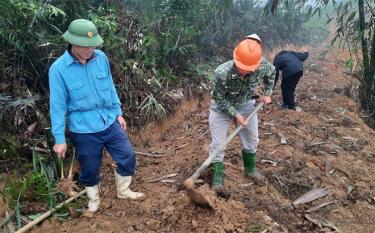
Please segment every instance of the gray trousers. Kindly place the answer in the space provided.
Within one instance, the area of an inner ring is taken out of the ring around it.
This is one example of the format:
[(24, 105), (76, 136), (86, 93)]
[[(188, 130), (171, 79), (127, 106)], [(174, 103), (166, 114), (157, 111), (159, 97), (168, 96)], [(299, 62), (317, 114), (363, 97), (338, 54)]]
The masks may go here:
[[(224, 143), (226, 139), (228, 134), (229, 123), (234, 121), (229, 116), (229, 115), (221, 111), (218, 107), (214, 100), (211, 101), (209, 120), (209, 126), (210, 128), (212, 141), (210, 145), (209, 152), (209, 156), (216, 152), (217, 153), (212, 162), (222, 162), (224, 159), (224, 150), (218, 151), (219, 147)], [(259, 142), (258, 133), (258, 118), (256, 113), (250, 120), (247, 128), (243, 128), (238, 134), (240, 138), (242, 149), (247, 152), (255, 153)], [(235, 109), (246, 118), (254, 109), (255, 100), (250, 100), (249, 102), (236, 106), (235, 105)]]

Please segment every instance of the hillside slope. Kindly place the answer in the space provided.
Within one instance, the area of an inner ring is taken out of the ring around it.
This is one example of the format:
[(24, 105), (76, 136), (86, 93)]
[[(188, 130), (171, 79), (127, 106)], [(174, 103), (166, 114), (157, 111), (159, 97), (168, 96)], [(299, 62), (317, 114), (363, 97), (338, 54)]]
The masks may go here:
[[(225, 161), (225, 191), (220, 193), (214, 210), (199, 207), (190, 202), (183, 187), (182, 182), (191, 175), (206, 158), (210, 137), (208, 121), (209, 97), (203, 100), (184, 103), (177, 114), (158, 125), (152, 124), (139, 134), (131, 136), (135, 150), (148, 153), (159, 152), (161, 157), (137, 156), (138, 170), (132, 186), (134, 190), (144, 191), (148, 198), (142, 202), (138, 202), (116, 199), (114, 176), (110, 158), (106, 158), (101, 169), (103, 205), (101, 209), (94, 219), (73, 218), (66, 222), (51, 220), (45, 222), (33, 232), (333, 232), (336, 227), (338, 232), (348, 232), (375, 233), (375, 180), (372, 173), (375, 169), (375, 132), (366, 126), (360, 116), (355, 101), (343, 95), (350, 82), (350, 77), (345, 75), (336, 53), (331, 50), (322, 60), (319, 49), (311, 48), (311, 58), (306, 63), (305, 74), (297, 88), (297, 99), (304, 111), (298, 112), (280, 109), (281, 93), (279, 89), (275, 91), (272, 104), (265, 107), (259, 114), (260, 124), (260, 141), (257, 164), (260, 171), (267, 176), (268, 184), (255, 184), (251, 179), (244, 177), (238, 137), (228, 145)], [(330, 187), (330, 194), (313, 202), (294, 208), (291, 203), (301, 195), (314, 187)], [(173, 173), (178, 174), (163, 181), (149, 182), (154, 179)], [(305, 211), (310, 208), (328, 202), (327, 205), (306, 215)], [(210, 183), (210, 171), (201, 176), (206, 183)], [(326, 172), (326, 161), (331, 161), (332, 167)], [(284, 135), (287, 143), (280, 144), (280, 135)], [(266, 159), (274, 163), (264, 162)]]

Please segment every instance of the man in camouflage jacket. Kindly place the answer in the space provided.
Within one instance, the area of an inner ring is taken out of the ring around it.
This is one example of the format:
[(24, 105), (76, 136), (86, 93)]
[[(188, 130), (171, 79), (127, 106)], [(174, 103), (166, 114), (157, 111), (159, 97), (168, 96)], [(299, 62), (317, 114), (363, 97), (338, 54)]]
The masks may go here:
[(245, 175), (256, 178), (262, 177), (257, 171), (255, 166), (257, 145), (259, 141), (258, 134), (258, 119), (256, 115), (247, 122), (246, 117), (253, 111), (255, 102), (252, 98), (254, 90), (260, 85), (262, 80), (264, 84), (264, 94), (258, 99), (266, 104), (271, 103), (271, 96), (273, 88), (275, 75), (275, 67), (265, 59), (261, 54), (261, 41), (256, 34), (252, 34), (239, 44), (234, 51), (233, 55), (234, 59), (222, 64), (215, 70), (213, 91), (210, 109), (209, 124), (212, 138), (212, 142), (210, 145), (209, 154), (216, 153), (212, 163), (214, 171), (212, 181), (212, 187), (215, 189), (222, 187), (223, 183), (223, 169), (224, 151), (217, 151), (227, 138), (228, 128), (231, 121), (235, 120), (237, 124), (241, 124), (244, 128), (239, 132), (242, 148), (242, 152), (245, 170)]

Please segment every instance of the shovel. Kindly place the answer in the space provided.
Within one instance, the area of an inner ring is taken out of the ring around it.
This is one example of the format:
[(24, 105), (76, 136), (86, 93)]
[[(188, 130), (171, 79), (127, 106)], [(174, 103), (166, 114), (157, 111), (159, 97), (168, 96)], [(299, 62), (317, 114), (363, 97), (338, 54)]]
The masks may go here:
[[(207, 205), (211, 206), (210, 202), (209, 197), (203, 193), (199, 191), (194, 189), (194, 184), (197, 179), (207, 168), (211, 163), (216, 156), (218, 152), (224, 150), (226, 146), (239, 132), (243, 127), (240, 125), (229, 135), (224, 143), (213, 153), (207, 158), (195, 172), (194, 174), (184, 181), (184, 185), (187, 191), (187, 193), (191, 200), (195, 203), (202, 206), (207, 206)], [(246, 120), (250, 120), (263, 105), (265, 103), (261, 102), (260, 102), (246, 119)]]

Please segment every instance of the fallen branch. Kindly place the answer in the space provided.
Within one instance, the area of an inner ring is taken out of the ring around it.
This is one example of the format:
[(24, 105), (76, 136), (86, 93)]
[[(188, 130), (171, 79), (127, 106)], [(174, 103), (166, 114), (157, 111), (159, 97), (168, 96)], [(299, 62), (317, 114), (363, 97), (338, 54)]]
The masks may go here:
[(293, 126), (290, 126), (291, 128), (297, 132), (297, 133), (302, 134), (302, 131), (298, 129)]
[(174, 179), (164, 179), (159, 182), (161, 182), (165, 184), (171, 183), (175, 183), (177, 181)]
[(232, 177), (231, 176), (230, 177), (228, 173), (224, 171), (223, 173), (225, 177), (226, 176), (229, 180), (231, 180), (235, 182), (237, 181)]
[(41, 222), (59, 209), (65, 205), (71, 202), (77, 198), (81, 196), (86, 193), (86, 189), (85, 189), (80, 192), (79, 192), (77, 196), (71, 197), (65, 201), (61, 203), (54, 208), (51, 209), (40, 216), (17, 231), (16, 233), (22, 233), (27, 231), (37, 224)]
[(316, 219), (307, 214), (305, 214), (304, 217), (309, 221), (317, 226), (321, 229), (326, 228), (324, 227), (329, 228), (334, 231), (340, 233), (341, 233), (341, 229), (340, 231), (332, 222)]
[(204, 181), (201, 179), (196, 179), (198, 180), (194, 181), (194, 184), (204, 184)]
[(277, 152), (279, 151), (277, 150), (275, 150), (270, 153), (268, 154), (272, 155), (276, 153)]
[(354, 143), (358, 142), (359, 139), (358, 139), (354, 137), (349, 136), (346, 136), (342, 137), (343, 139), (351, 142)]
[(266, 159), (262, 159), (261, 162), (262, 163), (266, 163), (270, 164), (275, 167), (277, 166), (277, 162), (270, 160)]
[(274, 127), (274, 124), (269, 122), (264, 122), (263, 125), (268, 126)]
[(199, 136), (199, 137), (203, 137), (204, 136), (209, 132), (211, 131), (209, 130), (208, 128), (205, 132), (200, 135)]
[(254, 185), (254, 183), (252, 182), (250, 183), (238, 184), (238, 186), (243, 188), (248, 187), (252, 185)]
[(154, 183), (159, 181), (164, 180), (168, 178), (171, 178), (177, 176), (177, 173), (173, 173), (171, 174), (165, 175), (155, 179), (148, 181), (148, 183)]
[(169, 149), (169, 148), (163, 151), (154, 151), (153, 154), (165, 154)]
[(142, 155), (148, 157), (153, 157), (157, 158), (164, 157), (162, 156), (157, 154), (144, 152), (135, 151), (136, 154), (138, 155)]
[(314, 143), (308, 146), (310, 147), (317, 146), (325, 144), (329, 144), (329, 142), (318, 142)]
[(184, 144), (176, 148), (175, 151), (176, 151), (188, 145), (190, 143), (185, 143), (187, 144)]
[(273, 135), (275, 133), (270, 132), (268, 133), (263, 133), (263, 136)]
[(317, 206), (309, 208), (309, 209), (304, 212), (309, 213), (310, 213), (318, 210), (323, 207), (324, 207), (333, 203), (336, 203), (336, 201), (332, 201), (324, 203), (323, 203)]
[(279, 143), (274, 144), (270, 145), (270, 147), (278, 146), (282, 144)]

